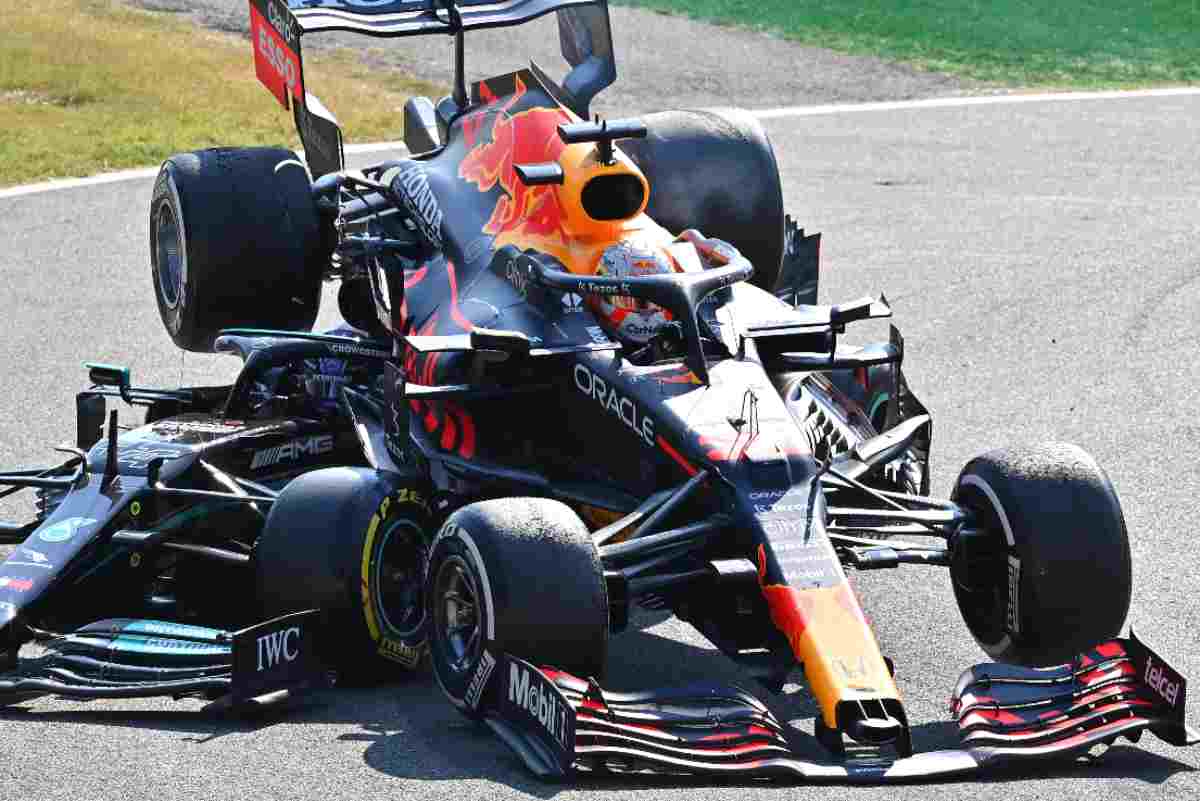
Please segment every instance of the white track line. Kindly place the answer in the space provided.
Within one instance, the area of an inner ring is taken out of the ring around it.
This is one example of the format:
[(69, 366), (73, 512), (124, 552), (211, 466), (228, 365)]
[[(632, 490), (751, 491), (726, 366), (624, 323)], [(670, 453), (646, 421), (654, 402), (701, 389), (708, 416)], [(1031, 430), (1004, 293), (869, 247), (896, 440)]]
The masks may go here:
[[(1156, 89), (1029, 94), (1011, 94), (846, 104), (835, 104), (768, 109), (751, 112), (755, 116), (763, 120), (848, 113), (929, 109), (1049, 102), (1200, 96), (1200, 86)], [(157, 166), (102, 174), (83, 178), (59, 179), (33, 184), (0, 189), (0, 199), (131, 180), (153, 178), (157, 173)], [(344, 146), (345, 153), (353, 155), (406, 149), (401, 141), (354, 144)]]
[[(84, 178), (55, 179), (43, 182), (0, 189), (0, 199), (10, 198), (59, 190), (78, 188), (124, 181), (154, 178), (158, 172), (159, 167), (148, 167), (100, 174)], [(397, 141), (345, 145), (344, 152), (351, 155), (401, 150), (406, 150), (404, 143)]]
[(39, 183), (0, 189), (0, 199), (65, 189), (69, 189), (138, 179), (153, 178), (157, 173), (158, 167), (127, 170), (102, 174), (83, 178), (55, 179)]
[(837, 104), (769, 109), (752, 112), (757, 117), (764, 120), (794, 117), (814, 116), (845, 113), (946, 108), (1048, 102), (1153, 98), (1200, 95), (1200, 86), (1156, 89), (1029, 94), (1014, 94), (924, 99), (920, 100), (891, 101), (851, 104)]
[(407, 150), (407, 146), (401, 141), (392, 141), (388, 142), (366, 143), (345, 145), (343, 149), (346, 154), (363, 154), (382, 151), (393, 150)]

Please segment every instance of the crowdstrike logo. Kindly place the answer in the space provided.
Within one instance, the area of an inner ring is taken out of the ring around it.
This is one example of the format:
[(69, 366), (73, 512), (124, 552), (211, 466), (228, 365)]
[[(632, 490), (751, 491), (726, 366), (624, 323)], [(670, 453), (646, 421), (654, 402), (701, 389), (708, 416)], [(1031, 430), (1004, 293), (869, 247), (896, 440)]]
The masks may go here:
[(345, 344), (337, 343), (329, 345), (329, 351), (334, 354), (345, 355), (369, 357), (370, 358), (390, 358), (391, 353), (386, 351), (354, 344)]

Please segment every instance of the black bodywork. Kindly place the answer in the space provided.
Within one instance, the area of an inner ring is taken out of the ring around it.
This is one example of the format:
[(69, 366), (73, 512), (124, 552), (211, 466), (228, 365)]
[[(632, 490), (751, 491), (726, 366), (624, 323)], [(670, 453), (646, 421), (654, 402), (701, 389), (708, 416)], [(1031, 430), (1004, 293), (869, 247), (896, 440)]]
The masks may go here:
[[(95, 386), (77, 397), (78, 435), (71, 459), (54, 468), (0, 476), (6, 495), (26, 488), (37, 491), (37, 515), (28, 525), (5, 524), (3, 540), (18, 545), (0, 565), (0, 648), (13, 672), (0, 677), (0, 693), (50, 692), (84, 698), (171, 694), (240, 701), (275, 690), (304, 688), (326, 683), (326, 672), (313, 655), (316, 627), (311, 612), (262, 625), (252, 566), (252, 549), (278, 491), (298, 474), (325, 466), (367, 464), (352, 421), (312, 391), (323, 379), (321, 359), (338, 366), (339, 387), (377, 382), (385, 352), (375, 343), (340, 337), (281, 338), (261, 332), (224, 335), (216, 348), (244, 357), (244, 368), (234, 386), (161, 391), (131, 388), (127, 369), (103, 365), (90, 367)], [(293, 657), (276, 667), (271, 678), (236, 672), (239, 640), (258, 649), (256, 638), (298, 627), (288, 641)], [(145, 424), (121, 430), (117, 409), (106, 415), (106, 398), (112, 395), (145, 410)], [(49, 650), (46, 657), (18, 661), (17, 650), (32, 640)]]

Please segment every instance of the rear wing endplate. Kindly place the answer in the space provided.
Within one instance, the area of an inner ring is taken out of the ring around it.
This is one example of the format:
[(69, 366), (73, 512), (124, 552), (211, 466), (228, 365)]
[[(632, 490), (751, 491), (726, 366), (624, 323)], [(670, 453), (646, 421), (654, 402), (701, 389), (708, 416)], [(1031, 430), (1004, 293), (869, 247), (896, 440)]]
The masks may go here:
[(343, 137), (336, 119), (316, 96), (308, 93), (305, 89), (300, 39), (305, 29), (283, 0), (249, 0), (250, 30), (256, 73), (259, 80), (276, 98), (285, 109), (291, 109), (296, 127), (305, 151), (305, 158), (314, 180), (323, 175), (342, 170), (344, 166)]

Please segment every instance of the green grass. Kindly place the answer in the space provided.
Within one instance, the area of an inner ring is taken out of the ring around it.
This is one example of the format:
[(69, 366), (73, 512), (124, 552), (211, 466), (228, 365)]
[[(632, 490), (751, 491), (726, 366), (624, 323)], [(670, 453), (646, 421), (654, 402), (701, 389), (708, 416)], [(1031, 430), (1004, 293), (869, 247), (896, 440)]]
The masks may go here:
[[(1200, 83), (1200, 0), (1137, 0), (1088, 2), (1084, 0), (903, 0), (613, 0), (625, 5), (635, 5), (720, 22), (770, 30), (801, 42), (850, 53), (875, 55), (969, 78), (1018, 86), (1094, 88)], [(769, 68), (803, 69), (802, 63)]]
[[(175, 152), (216, 145), (298, 145), (290, 113), (283, 110), (255, 77), (250, 43), (241, 37), (202, 30), (177, 16), (129, 9), (111, 0), (0, 0), (0, 185), (152, 165)], [(437, 93), (437, 88), (397, 78), (369, 78), (367, 68), (349, 56), (306, 58), (306, 82), (337, 115), (349, 142), (401, 138), (403, 102), (413, 93)]]

